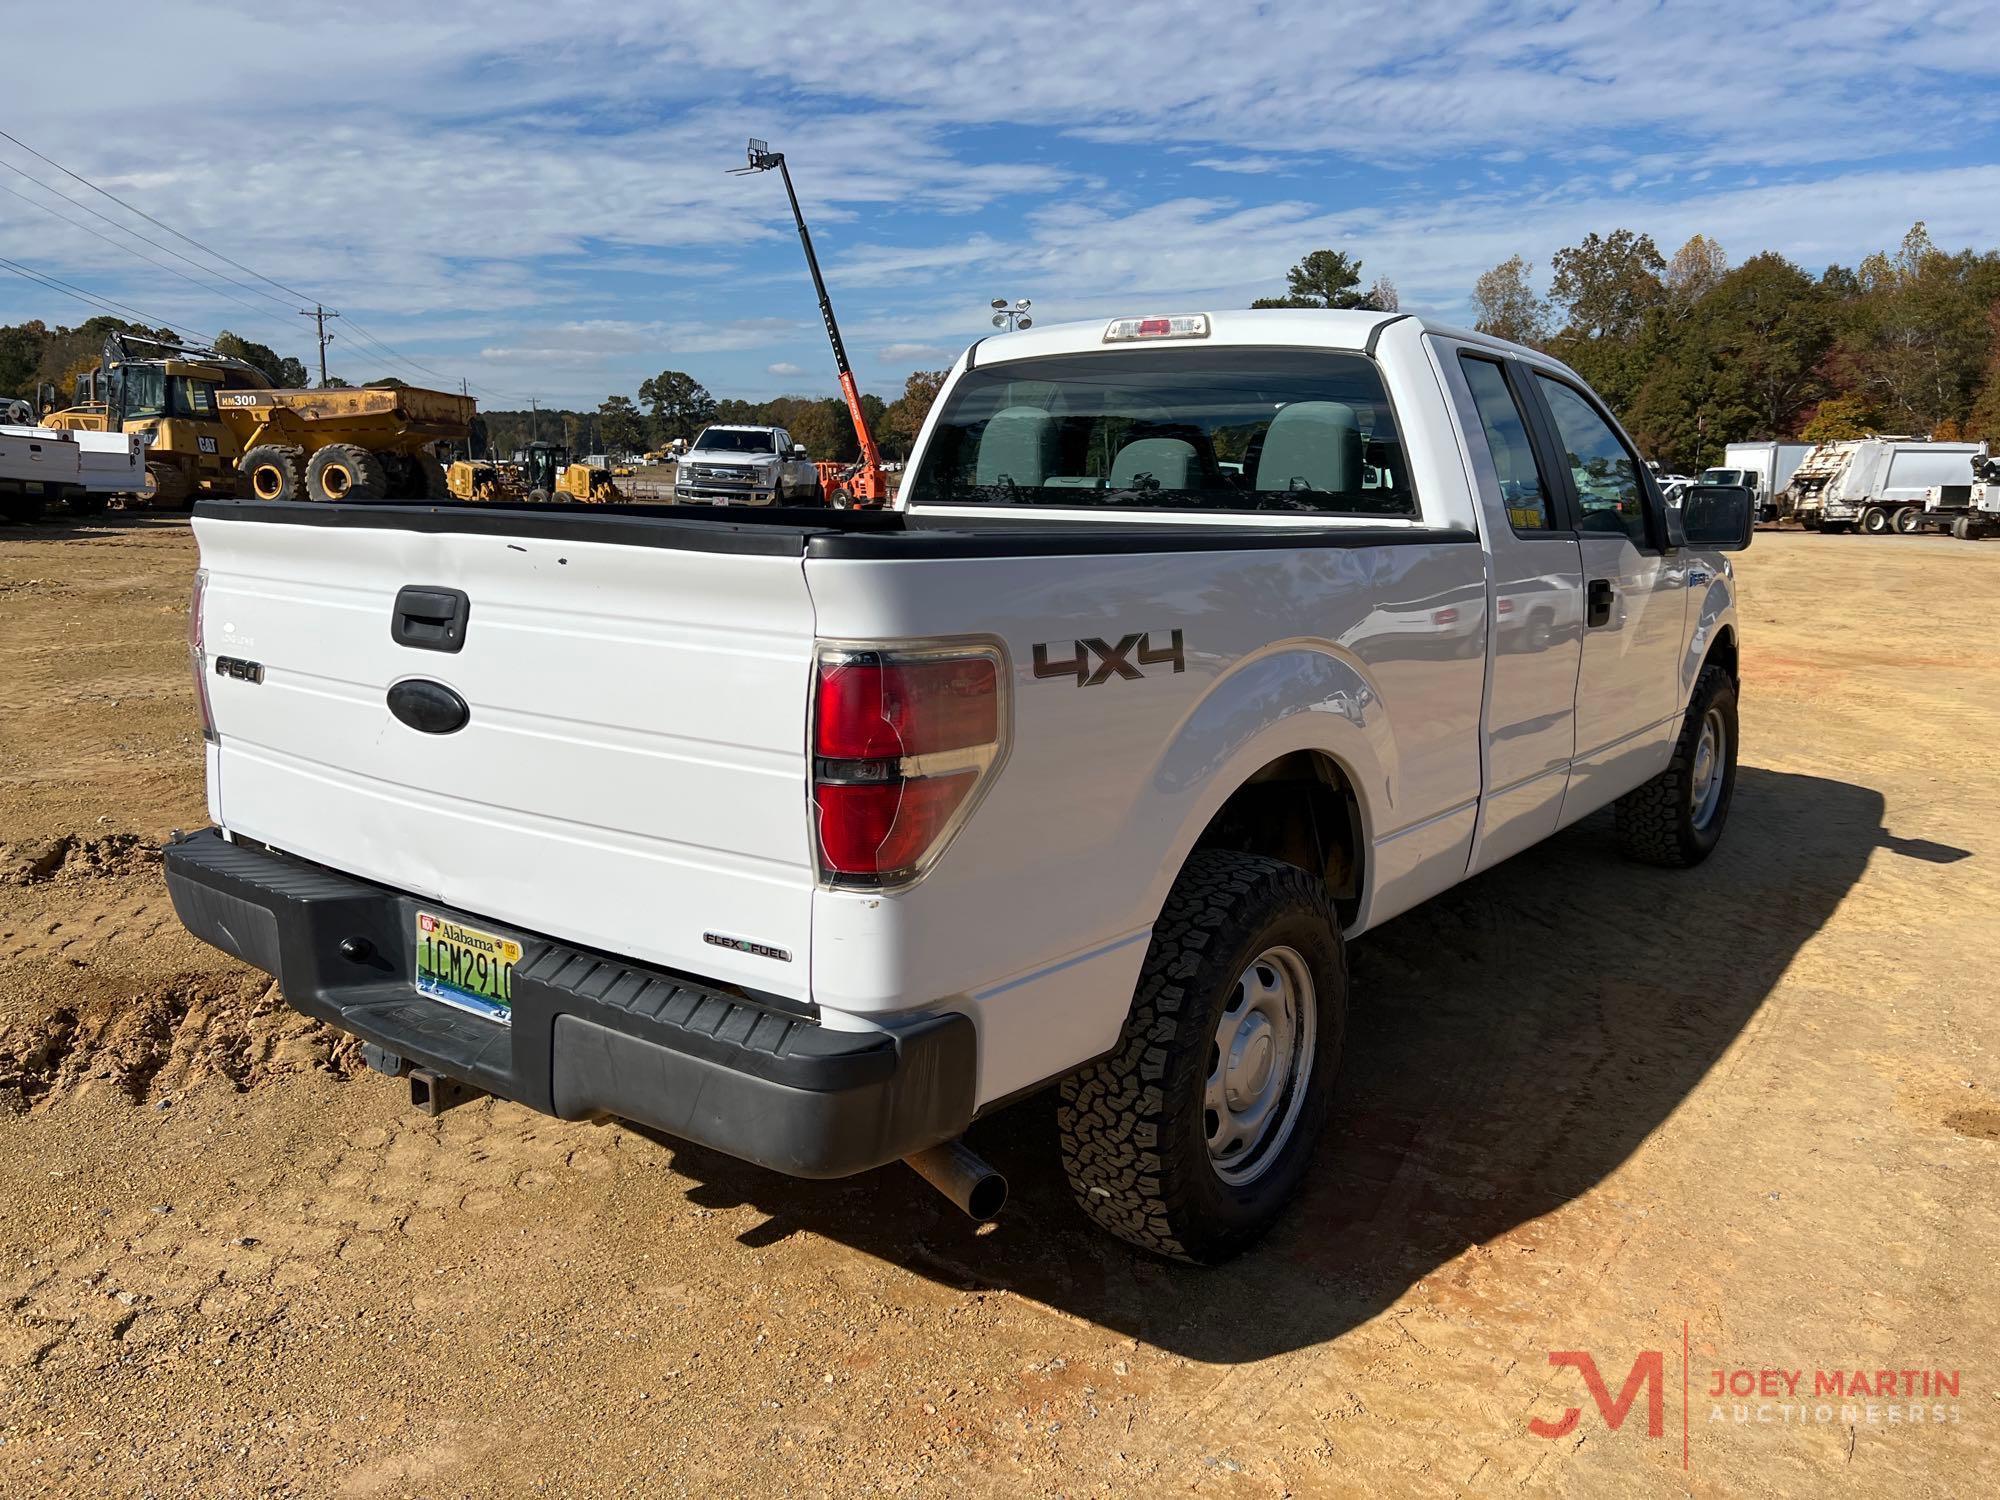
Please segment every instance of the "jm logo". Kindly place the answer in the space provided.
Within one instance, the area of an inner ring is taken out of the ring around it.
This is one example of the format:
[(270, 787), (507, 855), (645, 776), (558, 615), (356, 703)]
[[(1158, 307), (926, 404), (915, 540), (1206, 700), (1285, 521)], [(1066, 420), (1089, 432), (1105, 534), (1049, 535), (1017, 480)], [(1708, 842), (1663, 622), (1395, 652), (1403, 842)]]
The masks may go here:
[[(1633, 1364), (1618, 1397), (1614, 1400), (1591, 1354), (1583, 1351), (1552, 1351), (1548, 1357), (1552, 1366), (1577, 1368), (1606, 1426), (1614, 1432), (1621, 1428), (1643, 1385), (1647, 1391), (1647, 1436), (1657, 1438), (1664, 1436), (1664, 1359), (1661, 1350), (1644, 1351)], [(1532, 1417), (1528, 1424), (1530, 1431), (1540, 1437), (1557, 1440), (1575, 1429), (1581, 1417), (1581, 1408), (1569, 1407), (1556, 1423)]]
[(1114, 676), (1135, 681), (1144, 677), (1143, 667), (1170, 664), (1174, 673), (1185, 672), (1183, 633), (1179, 628), (1171, 630), (1168, 646), (1154, 647), (1150, 631), (1125, 635), (1114, 645), (1096, 637), (1071, 642), (1074, 654), (1063, 660), (1050, 660), (1050, 643), (1038, 643), (1033, 646), (1033, 673), (1036, 678), (1072, 678), (1078, 687), (1102, 685)]

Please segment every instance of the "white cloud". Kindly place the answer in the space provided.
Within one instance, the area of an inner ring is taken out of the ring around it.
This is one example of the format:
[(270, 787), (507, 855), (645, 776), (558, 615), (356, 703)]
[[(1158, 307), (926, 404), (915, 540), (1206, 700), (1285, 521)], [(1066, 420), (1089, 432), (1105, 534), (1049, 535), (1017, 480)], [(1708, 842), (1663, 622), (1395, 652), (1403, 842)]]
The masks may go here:
[(789, 361), (779, 361), (766, 366), (766, 372), (770, 374), (785, 377), (797, 376), (805, 373), (802, 367)]
[(1197, 159), (1192, 165), (1219, 172), (1244, 175), (1260, 175), (1288, 170), (1293, 163), (1274, 157), (1254, 155), (1234, 158), (1205, 157)]
[[(1891, 244), (1916, 216), (1946, 245), (2000, 241), (2000, 196), (1984, 172), (2000, 112), (1990, 9), (1954, 0), (1845, 0), (1832, 8), (1763, 0), (1689, 0), (1646, 8), (1598, 0), (1416, 0), (1394, 7), (1269, 0), (1257, 10), (1131, 0), (1116, 27), (1077, 26), (1073, 6), (1038, 0), (980, 13), (851, 0), (704, 8), (606, 0), (583, 10), (524, 0), (369, 11), (216, 1), (121, 14), (120, 42), (148, 65), (120, 91), (119, 120), (174, 120), (173, 130), (113, 129), (74, 103), (74, 78), (59, 68), (9, 71), (9, 130), (160, 217), (347, 314), (331, 354), (338, 373), (433, 379), (385, 357), (362, 329), (428, 369), (583, 404), (678, 361), (721, 390), (823, 365), (825, 348), (782, 189), (770, 176), (728, 177), (751, 133), (784, 147), (865, 378), (887, 387), (983, 334), (990, 295), (1033, 295), (1038, 322), (1190, 297), (1222, 303), (1280, 289), (1284, 267), (1316, 244), (1341, 244), (1396, 280), (1407, 304), (1459, 309), (1476, 272), (1518, 250), (1536, 259), (1587, 231), (1629, 223), (1668, 243), (1696, 229), (1719, 235), (1738, 259), (1768, 245), (1812, 265)], [(4, 196), (0, 253), (205, 332), (225, 326), (293, 353), (309, 348), (292, 296), (231, 268), (224, 284), (2, 170), (1, 182), (205, 283), (202, 288)], [(89, 317), (54, 293), (0, 276), (0, 319)], [(6, 160), (199, 261), (196, 252), (0, 141)], [(1155, 66), (1133, 37), (1157, 38), (1188, 66)], [(1225, 189), (1235, 197), (1156, 188), (1161, 181)]]

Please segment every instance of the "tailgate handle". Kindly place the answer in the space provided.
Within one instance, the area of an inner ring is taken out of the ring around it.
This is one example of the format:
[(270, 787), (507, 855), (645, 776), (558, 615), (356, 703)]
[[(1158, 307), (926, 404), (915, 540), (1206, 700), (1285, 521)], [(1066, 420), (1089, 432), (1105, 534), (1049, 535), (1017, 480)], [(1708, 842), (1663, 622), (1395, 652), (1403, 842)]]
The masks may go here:
[(470, 600), (463, 591), (411, 585), (401, 589), (395, 599), (391, 632), (394, 642), (411, 648), (456, 653), (464, 647)]

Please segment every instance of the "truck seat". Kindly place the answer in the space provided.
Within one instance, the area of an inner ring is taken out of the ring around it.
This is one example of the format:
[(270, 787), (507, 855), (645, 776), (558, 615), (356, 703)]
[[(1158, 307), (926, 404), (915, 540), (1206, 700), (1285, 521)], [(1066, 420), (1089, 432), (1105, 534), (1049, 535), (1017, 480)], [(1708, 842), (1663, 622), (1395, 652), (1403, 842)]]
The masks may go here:
[(985, 487), (1007, 480), (1022, 488), (1039, 487), (1055, 465), (1057, 428), (1049, 413), (1038, 407), (1018, 405), (1001, 409), (987, 421), (980, 439), (975, 466), (974, 482)]
[(1349, 495), (1362, 489), (1362, 440), (1353, 408), (1341, 402), (1307, 401), (1291, 403), (1277, 412), (1261, 436), (1260, 451), (1256, 454), (1254, 487), (1258, 492), (1285, 491), (1297, 487)]

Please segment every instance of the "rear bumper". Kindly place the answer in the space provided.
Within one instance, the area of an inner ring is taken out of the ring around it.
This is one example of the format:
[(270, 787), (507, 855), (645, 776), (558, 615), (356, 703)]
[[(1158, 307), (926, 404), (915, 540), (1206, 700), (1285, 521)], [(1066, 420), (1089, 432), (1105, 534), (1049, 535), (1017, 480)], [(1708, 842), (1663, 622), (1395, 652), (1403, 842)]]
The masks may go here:
[[(165, 876), (178, 915), (194, 935), (276, 977), (293, 1007), (425, 1067), (549, 1114), (572, 1120), (606, 1112), (798, 1177), (840, 1177), (873, 1168), (958, 1135), (971, 1120), (975, 1085), (975, 1036), (970, 1018), (954, 1013), (919, 1016), (888, 1031), (840, 1032), (806, 1017), (677, 975), (578, 949), (261, 848), (227, 841), (212, 829), (176, 838), (165, 851)], [(418, 908), (518, 939), (524, 950), (513, 976), (512, 1025), (498, 1025), (422, 996), (411, 982)]]

